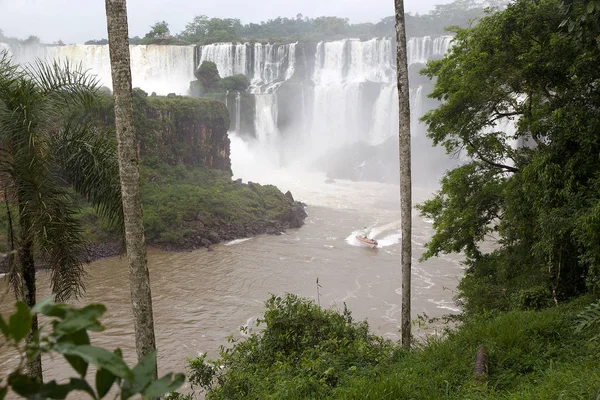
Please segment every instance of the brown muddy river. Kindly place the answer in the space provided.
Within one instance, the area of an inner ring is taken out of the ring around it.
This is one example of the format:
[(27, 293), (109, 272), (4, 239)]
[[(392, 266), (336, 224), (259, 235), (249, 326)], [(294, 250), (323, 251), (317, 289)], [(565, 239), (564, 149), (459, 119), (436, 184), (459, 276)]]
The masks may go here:
[[(321, 305), (342, 308), (344, 301), (357, 319), (367, 318), (373, 332), (393, 340), (399, 340), (401, 298), (399, 200), (398, 185), (341, 181), (325, 185), (323, 176), (270, 171), (256, 181), (276, 183), (283, 191), (290, 189), (296, 198), (307, 203), (308, 216), (305, 226), (278, 236), (260, 236), (219, 245), (210, 253), (205, 249), (184, 253), (172, 253), (155, 250), (149, 250), (149, 259), (160, 372), (184, 371), (186, 358), (206, 352), (214, 356), (229, 335), (238, 334), (239, 326), (253, 325), (263, 309), (263, 303), (271, 293), (280, 294), (290, 292), (316, 299), (318, 277)], [(88, 268), (87, 293), (78, 303), (101, 302), (109, 308), (103, 320), (106, 331), (93, 336), (93, 344), (111, 348), (121, 347), (128, 361), (134, 362), (135, 355), (126, 259), (112, 258), (92, 263)], [(453, 291), (462, 274), (458, 256), (433, 259), (423, 263), (418, 262), (424, 244), (432, 234), (431, 224), (415, 212), (413, 219), (413, 317), (423, 312), (435, 316), (458, 311), (452, 301)], [(69, 366), (57, 360), (44, 359), (45, 379), (64, 378), (73, 374)], [(360, 246), (353, 236), (366, 225), (382, 246), (373, 250)], [(0, 357), (0, 373), (5, 374), (15, 363), (14, 357), (2, 350)], [(14, 303), (12, 293), (2, 297), (0, 308), (2, 315), (11, 312)], [(39, 276), (39, 300), (48, 294), (48, 275), (42, 272)], [(413, 197), (417, 203), (430, 196), (431, 188), (416, 187)], [(0, 279), (0, 290), (6, 293), (6, 282)], [(238, 173), (244, 180), (249, 177)]]

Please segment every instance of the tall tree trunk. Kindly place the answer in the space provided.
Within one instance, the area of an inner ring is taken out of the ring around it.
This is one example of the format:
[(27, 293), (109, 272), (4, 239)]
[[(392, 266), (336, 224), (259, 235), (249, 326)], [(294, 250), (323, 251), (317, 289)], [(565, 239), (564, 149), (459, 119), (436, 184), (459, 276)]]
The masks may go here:
[[(21, 287), (16, 292), (19, 298), (23, 301), (31, 308), (36, 304), (36, 274), (33, 253), (33, 244), (30, 235), (30, 224), (28, 218), (24, 214), (24, 207), (20, 205), (19, 208), (21, 232), (21, 245), (18, 253), (19, 261), (18, 265), (20, 270), (19, 277)], [(27, 360), (26, 369), (30, 378), (39, 382), (43, 381), (41, 353), (36, 358)], [(27, 337), (27, 343), (31, 342), (34, 334), (38, 329), (38, 317), (34, 314), (31, 325), (31, 330)]]
[(409, 350), (411, 343), (411, 270), (412, 246), (411, 241), (412, 219), (411, 150), (410, 123), (409, 85), (408, 75), (404, 6), (403, 0), (395, 0), (396, 43), (397, 79), (399, 102), (399, 146), (401, 213), (401, 229), (402, 233), (401, 250), (402, 280), (402, 307), (401, 324), (402, 346)]
[[(115, 121), (118, 144), (118, 156), (124, 216), (125, 238), (129, 263), (131, 295), (138, 361), (142, 359), (155, 350), (155, 341), (151, 293), (144, 233), (141, 199), (139, 165), (136, 134), (134, 124), (132, 90), (126, 0), (105, 0), (114, 97), (115, 101)], [(158, 373), (155, 369), (154, 374), (156, 379)]]

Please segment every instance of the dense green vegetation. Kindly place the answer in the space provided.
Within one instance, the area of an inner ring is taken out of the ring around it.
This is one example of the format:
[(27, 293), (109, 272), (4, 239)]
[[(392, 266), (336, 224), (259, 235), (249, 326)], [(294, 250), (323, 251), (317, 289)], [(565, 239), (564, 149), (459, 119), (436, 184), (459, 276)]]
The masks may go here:
[[(597, 293), (600, 288), (600, 103), (599, 81), (600, 49), (598, 40), (600, 5), (575, 1), (569, 9), (557, 0), (530, 1), (522, 0), (509, 5), (505, 11), (485, 17), (473, 28), (457, 30), (453, 47), (444, 59), (429, 63), (424, 73), (437, 80), (431, 97), (443, 102), (440, 107), (427, 113), (423, 119), (428, 126), (429, 137), (452, 153), (462, 151), (471, 159), (446, 174), (440, 190), (434, 198), (421, 205), (422, 214), (434, 220), (435, 235), (427, 245), (426, 258), (449, 252), (464, 252), (468, 269), (459, 287), (459, 298), (466, 312), (480, 312), (493, 309), (508, 310), (530, 301), (544, 306), (551, 298), (556, 302), (590, 291)], [(510, 117), (514, 124), (514, 131), (499, 121)], [(489, 235), (499, 239), (490, 244)]]
[[(240, 341), (231, 340), (232, 347), (222, 349), (219, 360), (208, 360), (203, 356), (188, 361), (188, 378), (195, 389), (208, 389), (208, 399), (305, 399), (309, 398), (356, 399), (545, 399), (553, 398), (591, 399), (600, 394), (600, 350), (597, 333), (600, 317), (596, 316), (595, 325), (579, 330), (575, 328), (591, 314), (589, 309), (581, 314), (590, 299), (586, 297), (541, 311), (519, 311), (471, 318), (455, 330), (446, 330), (442, 336), (431, 335), (420, 347), (404, 352), (400, 347), (368, 333), (367, 321), (355, 322), (348, 311), (323, 310), (312, 301), (291, 295), (281, 297), (274, 296), (266, 302), (266, 313), (258, 322), (263, 329)], [(489, 352), (488, 383), (478, 383), (473, 373), (475, 352), (483, 344)]]
[[(228, 224), (236, 228), (266, 223), (270, 221), (281, 221), (289, 211), (289, 201), (276, 186), (251, 183), (245, 184), (240, 181), (233, 181), (228, 172), (203, 167), (180, 164), (172, 166), (154, 159), (143, 162), (141, 167), (144, 216), (144, 224), (148, 243), (172, 248), (193, 247), (192, 238), (198, 231), (213, 230)], [(82, 221), (82, 234), (87, 241), (93, 243), (101, 243), (114, 241), (116, 232), (112, 223), (98, 215), (94, 208), (80, 197), (77, 204), (78, 212), (78, 220)], [(5, 207), (0, 207), (0, 250), (6, 249), (6, 232), (8, 225), (8, 217)]]
[(197, 167), (191, 167), (182, 165), (170, 166), (161, 162), (142, 166), (143, 187), (144, 223), (148, 242), (167, 245), (178, 246), (185, 244), (187, 237), (201, 228), (213, 229), (223, 224), (246, 225), (263, 221), (279, 220), (289, 211), (289, 201), (274, 185), (245, 184), (240, 181), (233, 181), (227, 172)]

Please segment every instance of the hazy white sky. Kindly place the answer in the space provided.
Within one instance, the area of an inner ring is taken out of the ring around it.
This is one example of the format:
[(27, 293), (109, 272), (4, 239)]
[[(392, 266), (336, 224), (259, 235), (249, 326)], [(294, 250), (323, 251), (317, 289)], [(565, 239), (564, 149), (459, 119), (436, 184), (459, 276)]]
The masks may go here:
[[(238, 18), (244, 23), (265, 21), (278, 16), (292, 17), (299, 13), (309, 17), (328, 16), (349, 17), (351, 22), (377, 22), (382, 18), (393, 14), (393, 0), (303, 0), (299, 1), (281, 0), (128, 0), (129, 29), (131, 37), (138, 36), (143, 37), (151, 25), (157, 21), (164, 20), (168, 22), (172, 33), (179, 33), (195, 15), (204, 14), (210, 17), (224, 17)], [(106, 28), (104, 0), (0, 0), (0, 27), (6, 36), (25, 38), (30, 35), (35, 35), (41, 38), (43, 42), (51, 43), (60, 39), (67, 43), (81, 43), (90, 39), (98, 39), (106, 37)], [(452, 0), (405, 0), (405, 8), (407, 12), (424, 13), (433, 8), (435, 4), (446, 3)]]

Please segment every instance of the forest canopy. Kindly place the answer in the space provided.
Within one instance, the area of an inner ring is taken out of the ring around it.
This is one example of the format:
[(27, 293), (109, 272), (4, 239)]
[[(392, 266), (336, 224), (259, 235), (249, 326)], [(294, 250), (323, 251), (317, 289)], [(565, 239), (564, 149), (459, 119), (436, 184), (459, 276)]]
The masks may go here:
[(600, 63), (600, 3), (592, 1), (573, 1), (568, 5), (557, 0), (521, 0), (508, 5), (507, 9), (483, 18), (474, 27), (457, 29), (452, 48), (443, 59), (429, 62), (424, 74), (436, 81), (431, 97), (443, 103), (423, 117), (434, 144), (445, 146), (449, 153), (461, 155), (464, 161), (460, 167), (447, 172), (435, 197), (420, 206), (423, 215), (433, 219), (435, 234), (427, 245), (426, 258), (445, 253), (464, 252), (468, 271), (458, 287), (466, 312), (511, 308), (536, 299), (552, 298), (556, 302), (589, 290), (598, 293), (600, 286), (600, 78), (598, 67)]

